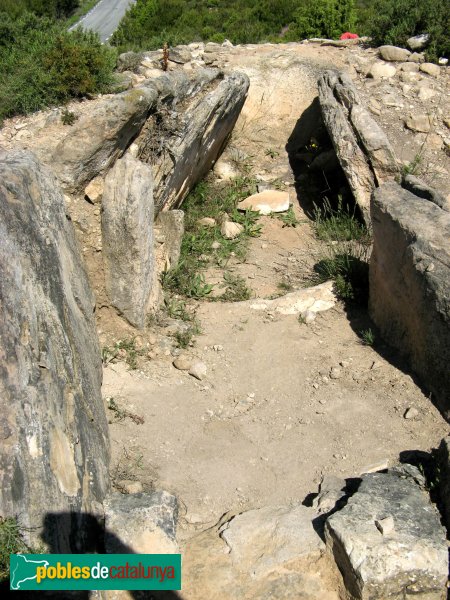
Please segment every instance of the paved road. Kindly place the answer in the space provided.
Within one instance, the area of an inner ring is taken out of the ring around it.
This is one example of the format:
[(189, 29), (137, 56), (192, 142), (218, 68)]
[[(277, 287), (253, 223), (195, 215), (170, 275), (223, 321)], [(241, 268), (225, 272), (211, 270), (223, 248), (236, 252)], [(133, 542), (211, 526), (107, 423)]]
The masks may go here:
[(91, 29), (99, 33), (102, 42), (106, 42), (117, 28), (128, 7), (136, 1), (134, 0), (100, 0), (94, 8), (70, 29), (74, 29), (80, 25), (85, 29)]

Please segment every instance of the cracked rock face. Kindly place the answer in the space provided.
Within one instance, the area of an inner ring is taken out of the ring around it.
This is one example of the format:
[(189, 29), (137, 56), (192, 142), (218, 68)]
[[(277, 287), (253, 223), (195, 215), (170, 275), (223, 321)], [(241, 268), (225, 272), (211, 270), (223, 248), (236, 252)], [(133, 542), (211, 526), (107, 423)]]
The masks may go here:
[(13, 152), (0, 156), (0, 303), (2, 310), (0, 329), (1, 448), (0, 455), (1, 490), (0, 495), (0, 515), (19, 516), (21, 526), (37, 529), (30, 536), (41, 534), (53, 553), (77, 551), (82, 522), (87, 513), (96, 514), (108, 488), (109, 442), (106, 418), (101, 395), (101, 357), (93, 316), (94, 300), (75, 239), (72, 224), (66, 217), (63, 197), (53, 176), (29, 152)]
[(396, 158), (387, 137), (368, 111), (362, 104), (357, 91), (351, 80), (347, 74), (327, 71), (319, 79), (319, 98), (323, 119), (331, 139), (341, 166), (346, 176), (356, 202), (361, 210), (366, 223), (370, 224), (370, 196), (375, 188), (385, 182), (393, 180), (398, 176), (399, 172)]
[(433, 393), (432, 399), (442, 411), (445, 417), (450, 418), (450, 382), (448, 376), (448, 366), (450, 362), (450, 310), (448, 300), (450, 296), (450, 256), (448, 242), (450, 235), (450, 213), (433, 202), (434, 194), (427, 195), (432, 201), (415, 195), (394, 183), (388, 183), (375, 190), (372, 201), (372, 216), (374, 243), (370, 266), (370, 292), (369, 309), (372, 317), (385, 339), (407, 357), (413, 369), (421, 378), (426, 387)]
[(103, 253), (107, 294), (111, 302), (130, 323), (140, 329), (144, 328), (147, 308), (152, 291), (154, 276), (153, 233), (154, 208), (153, 201), (153, 178), (151, 168), (129, 154), (117, 161), (106, 177), (102, 203), (102, 227)]
[(363, 476), (361, 485), (343, 509), (328, 518), (325, 529), (326, 541), (343, 576), (347, 589), (352, 596), (360, 600), (402, 600), (409, 596), (422, 600), (441, 600), (445, 599), (448, 568), (446, 534), (435, 506), (431, 504), (428, 494), (417, 482), (423, 479), (417, 468), (407, 467)]

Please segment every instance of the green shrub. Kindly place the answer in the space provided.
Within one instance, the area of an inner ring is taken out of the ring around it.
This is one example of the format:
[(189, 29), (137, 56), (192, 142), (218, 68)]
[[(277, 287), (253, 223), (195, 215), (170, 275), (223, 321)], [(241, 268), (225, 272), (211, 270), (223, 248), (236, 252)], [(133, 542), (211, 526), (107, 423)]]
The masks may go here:
[(43, 16), (53, 18), (65, 18), (72, 14), (80, 5), (80, 0), (0, 0), (0, 12), (5, 12), (16, 18), (26, 12), (31, 12), (38, 16)]
[(166, 41), (172, 46), (178, 44), (203, 40), (221, 43), (227, 38), (234, 43), (245, 43), (265, 41), (280, 41), (292, 38), (290, 30), (294, 20), (294, 14), (299, 5), (299, 0), (139, 0), (130, 8), (112, 39), (113, 44), (120, 47), (122, 51), (158, 48)]
[(0, 583), (8, 579), (9, 575), (10, 554), (31, 552), (30, 550), (23, 540), (19, 525), (15, 518), (6, 518), (0, 517)]
[(314, 266), (315, 273), (312, 280), (316, 283), (320, 283), (330, 280), (334, 281), (337, 295), (343, 300), (366, 305), (368, 300), (369, 284), (369, 260), (371, 245), (371, 236), (369, 231), (356, 217), (353, 210), (343, 205), (340, 198), (337, 207), (333, 208), (327, 199), (320, 209), (316, 207), (314, 213), (314, 221), (313, 225), (317, 238), (326, 244), (324, 255)]
[(0, 121), (16, 114), (23, 114), (41, 109), (49, 106), (63, 103), (71, 98), (79, 98), (86, 95), (106, 91), (113, 80), (113, 70), (115, 65), (116, 55), (114, 50), (102, 45), (97, 34), (80, 30), (69, 32), (65, 30), (64, 26), (46, 17), (38, 17), (30, 13), (25, 13), (15, 20), (3, 12), (0, 16), (0, 70), (3, 76), (0, 91)]
[(366, 227), (356, 218), (355, 209), (351, 210), (348, 206), (344, 206), (340, 197), (337, 208), (333, 208), (327, 198), (321, 208), (315, 206), (314, 213), (314, 228), (316, 235), (320, 240), (328, 242), (336, 241), (338, 242), (343, 241), (358, 240), (362, 241), (369, 240), (370, 234)]
[(359, 33), (371, 36), (375, 45), (390, 44), (404, 47), (408, 38), (412, 36), (424, 33), (429, 33), (431, 37), (431, 42), (426, 52), (429, 59), (434, 60), (441, 56), (449, 57), (450, 51), (450, 12), (448, 0), (423, 0), (419, 3), (415, 0), (373, 0), (367, 7), (361, 10), (359, 19), (360, 29)]
[(332, 39), (339, 38), (343, 32), (354, 30), (356, 19), (356, 13), (354, 0), (304, 0), (295, 13), (295, 22), (296, 32), (300, 39), (319, 37), (323, 37)]

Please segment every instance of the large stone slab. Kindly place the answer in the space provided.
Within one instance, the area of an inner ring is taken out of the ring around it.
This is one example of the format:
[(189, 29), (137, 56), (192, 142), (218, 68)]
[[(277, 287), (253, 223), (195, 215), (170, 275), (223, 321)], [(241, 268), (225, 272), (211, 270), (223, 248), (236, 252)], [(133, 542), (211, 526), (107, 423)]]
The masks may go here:
[(145, 121), (152, 106), (156, 104), (158, 93), (155, 88), (140, 88), (127, 91), (113, 96), (109, 96), (96, 103), (79, 118), (53, 150), (44, 154), (44, 160), (56, 174), (68, 191), (76, 191), (83, 188), (95, 177), (106, 172), (114, 163), (117, 158), (122, 156), (131, 141), (139, 132)]
[(435, 204), (418, 197), (394, 183), (387, 183), (374, 192), (372, 202), (372, 219), (374, 243), (370, 266), (370, 291), (369, 310), (384, 339), (406, 356), (412, 368), (420, 377), (425, 387), (432, 392), (432, 398), (447, 418), (450, 418), (450, 380), (448, 376), (450, 360), (450, 214)]
[(343, 509), (328, 518), (325, 529), (326, 541), (342, 574), (350, 597), (362, 600), (403, 600), (410, 597), (419, 600), (444, 600), (446, 596), (446, 584), (448, 573), (448, 555), (445, 531), (441, 524), (438, 512), (431, 503), (427, 492), (415, 482), (421, 479), (419, 471), (413, 467), (364, 475), (360, 487)]
[(360, 208), (366, 222), (370, 223), (370, 196), (375, 187), (387, 181), (394, 180), (399, 174), (398, 164), (391, 146), (385, 134), (362, 104), (357, 91), (348, 75), (327, 70), (318, 80), (319, 98), (323, 119), (333, 144), (337, 156), (348, 181), (356, 202)]
[(17, 515), (21, 525), (29, 529), (34, 544), (42, 543), (41, 536), (53, 552), (72, 552), (82, 547), (88, 513), (97, 514), (109, 485), (109, 444), (107, 424), (101, 393), (101, 356), (93, 316), (94, 302), (71, 223), (66, 216), (63, 196), (54, 177), (28, 152), (15, 152), (0, 157), (0, 432), (2, 443), (0, 449), (0, 514), (4, 517)]
[(127, 155), (115, 164), (106, 177), (102, 202), (102, 237), (106, 290), (112, 305), (133, 325), (141, 329), (145, 326), (146, 314), (152, 291), (154, 265), (153, 236), (154, 207), (153, 202), (153, 180), (151, 168), (132, 156)]
[(188, 600), (263, 600), (270, 598), (284, 600), (338, 600), (337, 583), (324, 555), (324, 544), (314, 526), (317, 514), (313, 509), (302, 506), (288, 506), (266, 507), (234, 516), (226, 515), (218, 525), (189, 540), (183, 552), (183, 599)]
[(246, 98), (249, 85), (249, 78), (243, 73), (232, 73), (219, 80), (214, 81), (207, 93), (198, 94), (181, 106), (173, 105), (172, 113), (161, 111), (155, 115), (153, 123), (149, 122), (137, 142), (139, 146), (139, 158), (152, 165), (155, 181), (155, 208), (158, 213), (162, 207), (169, 208), (179, 207), (186, 196), (195, 184), (209, 171), (220, 154), (236, 122)]

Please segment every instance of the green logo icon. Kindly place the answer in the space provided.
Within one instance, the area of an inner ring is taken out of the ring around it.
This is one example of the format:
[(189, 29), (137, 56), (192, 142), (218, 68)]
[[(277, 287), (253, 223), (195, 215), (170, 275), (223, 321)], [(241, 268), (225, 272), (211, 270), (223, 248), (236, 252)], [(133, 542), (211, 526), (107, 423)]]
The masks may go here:
[(31, 590), (181, 590), (181, 554), (75, 554), (53, 555), (15, 554), (10, 556), (10, 589), (18, 591)]

